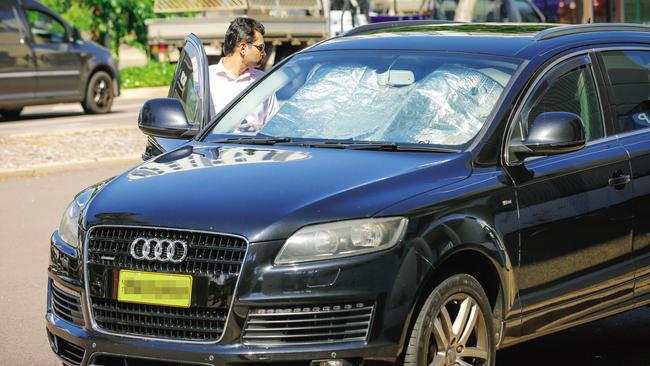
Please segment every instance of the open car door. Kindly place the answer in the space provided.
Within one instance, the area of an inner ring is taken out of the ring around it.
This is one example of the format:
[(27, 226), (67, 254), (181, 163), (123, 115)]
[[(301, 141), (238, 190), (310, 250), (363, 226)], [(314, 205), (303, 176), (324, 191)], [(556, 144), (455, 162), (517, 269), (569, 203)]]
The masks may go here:
[[(186, 38), (167, 97), (178, 99), (183, 106), (187, 120), (191, 125), (199, 130), (209, 122), (211, 115), (209, 108), (210, 99), (208, 65), (206, 54), (200, 39), (195, 34), (190, 34)], [(182, 145), (187, 140), (149, 136), (145, 152), (143, 154), (143, 160), (147, 160), (153, 157)]]

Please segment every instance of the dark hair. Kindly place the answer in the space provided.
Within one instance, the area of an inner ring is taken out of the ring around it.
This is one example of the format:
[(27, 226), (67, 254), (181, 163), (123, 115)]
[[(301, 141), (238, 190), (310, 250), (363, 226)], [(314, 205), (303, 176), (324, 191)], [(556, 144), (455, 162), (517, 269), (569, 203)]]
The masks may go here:
[(259, 32), (262, 36), (265, 33), (264, 26), (259, 22), (254, 19), (245, 17), (236, 17), (230, 24), (225, 36), (225, 40), (223, 49), (225, 57), (231, 55), (235, 50), (235, 48), (240, 42), (253, 43), (255, 38), (255, 31)]

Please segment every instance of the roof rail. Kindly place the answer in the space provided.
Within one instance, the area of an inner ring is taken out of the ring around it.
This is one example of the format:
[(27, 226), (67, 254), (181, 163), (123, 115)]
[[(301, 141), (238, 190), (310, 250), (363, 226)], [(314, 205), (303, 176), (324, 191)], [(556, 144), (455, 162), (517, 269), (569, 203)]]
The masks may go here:
[(591, 24), (585, 24), (562, 26), (547, 29), (536, 34), (533, 38), (534, 41), (544, 40), (569, 35), (590, 32), (628, 31), (642, 32), (646, 32), (650, 33), (650, 26), (638, 24), (612, 23), (593, 23)]
[(356, 35), (374, 31), (378, 31), (406, 27), (427, 25), (446, 24), (465, 23), (463, 22), (452, 21), (444, 20), (403, 20), (401, 21), (395, 21), (375, 23), (359, 26), (340, 34), (339, 37), (344, 37)]

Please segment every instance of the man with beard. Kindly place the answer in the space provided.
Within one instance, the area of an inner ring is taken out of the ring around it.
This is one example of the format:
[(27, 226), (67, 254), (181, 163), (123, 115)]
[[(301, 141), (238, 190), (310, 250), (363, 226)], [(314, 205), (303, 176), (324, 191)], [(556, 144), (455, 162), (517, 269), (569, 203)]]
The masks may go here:
[[(264, 26), (254, 19), (245, 17), (238, 17), (231, 22), (226, 34), (223, 49), (224, 56), (218, 64), (209, 66), (209, 78), (213, 112), (217, 113), (226, 106), (239, 94), (249, 86), (263, 76), (264, 72), (255, 68), (261, 66), (265, 56)], [(238, 128), (237, 132), (255, 132), (262, 128), (278, 109), (276, 97), (272, 95), (263, 103), (253, 109)]]

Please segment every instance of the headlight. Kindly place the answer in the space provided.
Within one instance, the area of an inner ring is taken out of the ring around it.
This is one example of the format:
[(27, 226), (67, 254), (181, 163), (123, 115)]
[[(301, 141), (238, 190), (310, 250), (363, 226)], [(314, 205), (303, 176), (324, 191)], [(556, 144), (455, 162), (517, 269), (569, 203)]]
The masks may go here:
[(75, 247), (79, 247), (78, 233), (80, 216), (83, 210), (96, 190), (98, 186), (93, 186), (79, 193), (66, 209), (61, 220), (58, 231), (61, 238), (69, 245)]
[(400, 217), (389, 218), (363, 219), (346, 221), (308, 226), (299, 230), (287, 240), (275, 260), (275, 264), (287, 264), (331, 259), (368, 253), (387, 249), (392, 247), (402, 239), (408, 219)]

